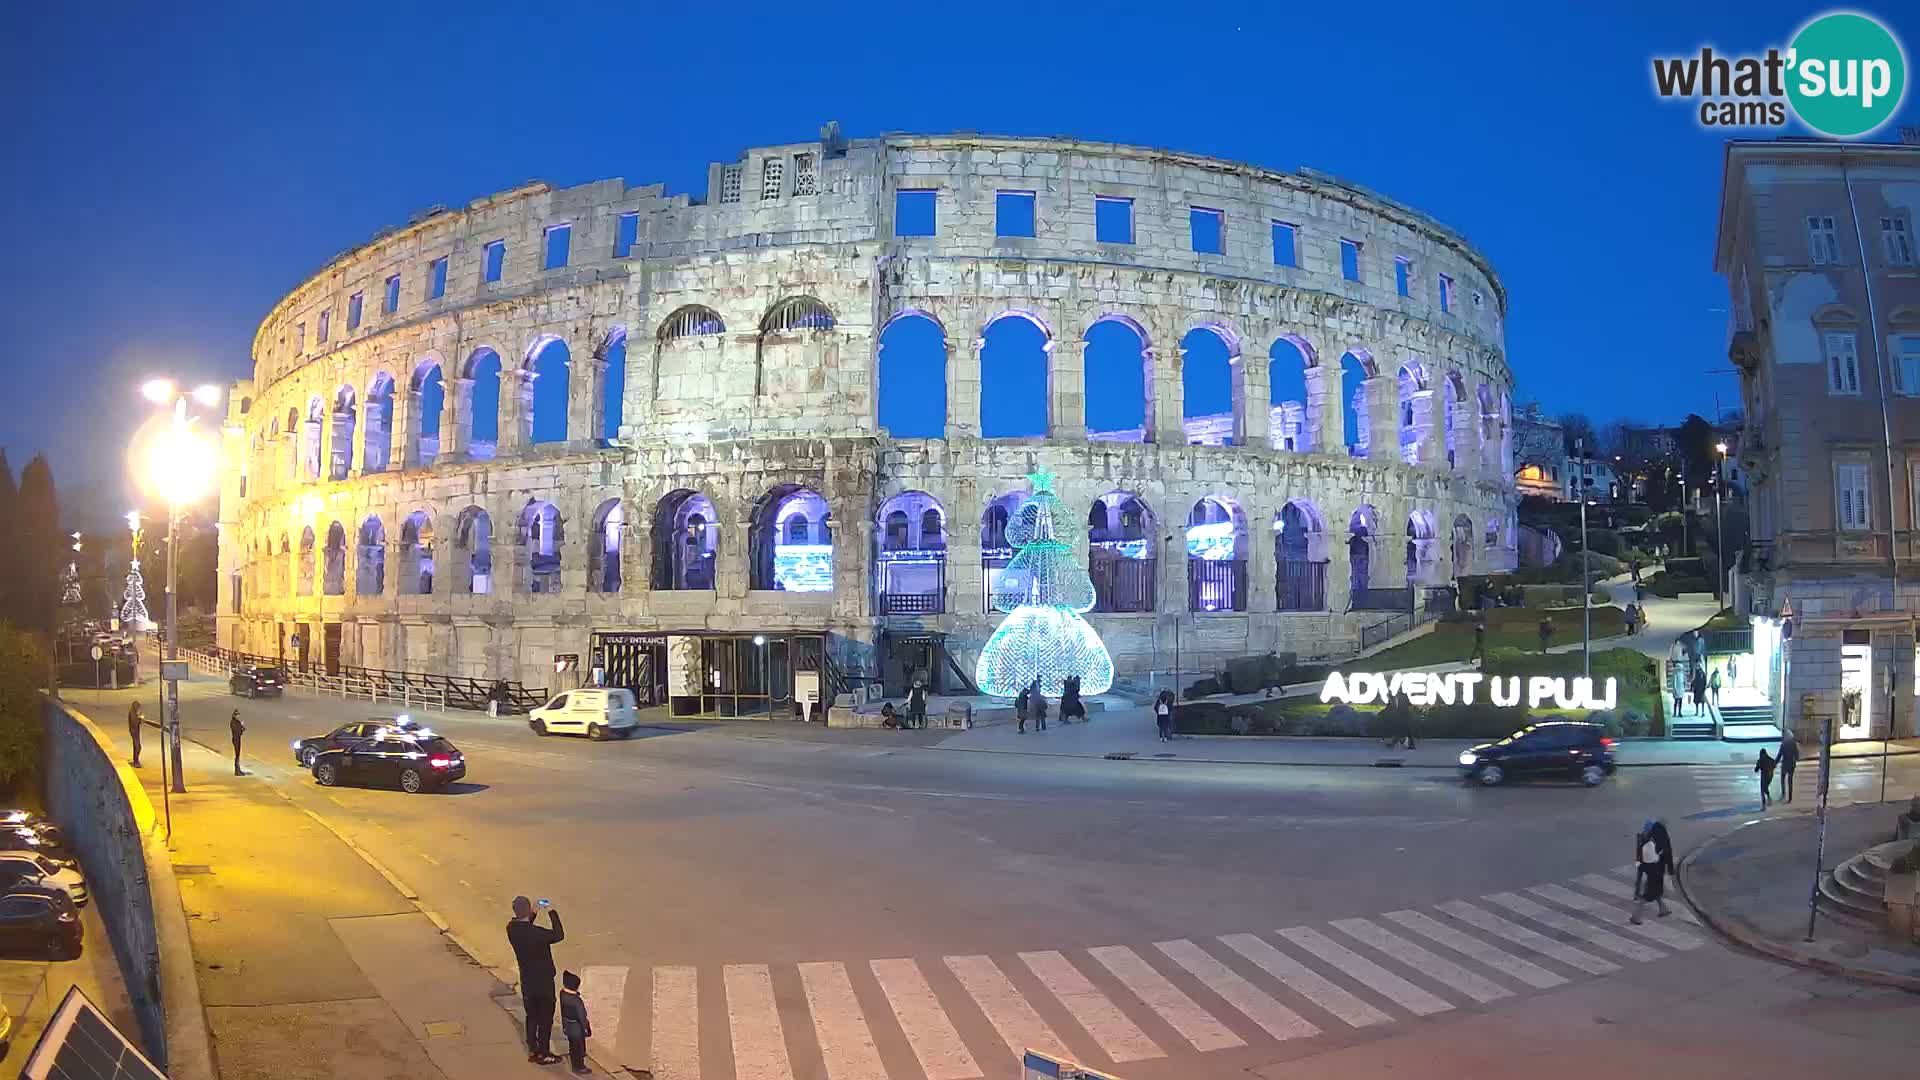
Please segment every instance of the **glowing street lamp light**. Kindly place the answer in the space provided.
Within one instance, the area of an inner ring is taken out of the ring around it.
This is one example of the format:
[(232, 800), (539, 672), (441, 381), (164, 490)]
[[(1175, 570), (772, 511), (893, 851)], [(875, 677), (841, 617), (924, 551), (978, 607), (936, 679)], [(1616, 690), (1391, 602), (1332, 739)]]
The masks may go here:
[(1723, 609), (1728, 598), (1727, 589), (1727, 571), (1721, 503), (1721, 489), (1724, 483), (1724, 461), (1729, 448), (1727, 443), (1723, 441), (1715, 444), (1714, 448), (1718, 456), (1714, 481), (1716, 527), (1716, 573), (1719, 580), (1718, 590)]

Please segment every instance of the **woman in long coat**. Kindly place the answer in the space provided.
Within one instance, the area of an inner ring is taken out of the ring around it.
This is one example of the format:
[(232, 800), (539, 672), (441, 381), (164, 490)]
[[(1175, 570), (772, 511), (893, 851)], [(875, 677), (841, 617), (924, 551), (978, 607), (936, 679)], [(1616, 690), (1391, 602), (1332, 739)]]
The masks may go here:
[(1672, 846), (1670, 837), (1664, 823), (1657, 819), (1648, 819), (1636, 836), (1637, 894), (1630, 922), (1638, 926), (1642, 921), (1642, 909), (1647, 902), (1655, 902), (1659, 916), (1670, 915), (1670, 910), (1664, 900), (1664, 878), (1673, 872)]

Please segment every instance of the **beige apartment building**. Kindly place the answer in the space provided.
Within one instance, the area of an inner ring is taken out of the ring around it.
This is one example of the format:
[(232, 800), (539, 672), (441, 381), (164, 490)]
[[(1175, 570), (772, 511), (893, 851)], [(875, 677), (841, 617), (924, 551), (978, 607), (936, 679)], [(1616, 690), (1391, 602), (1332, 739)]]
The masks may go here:
[(1734, 600), (1754, 616), (1753, 680), (1771, 701), (1776, 719), (1804, 739), (1818, 739), (1830, 718), (1835, 740), (1907, 736), (1915, 732), (1915, 618), (1920, 615), (1920, 276), (1914, 230), (1920, 215), (1920, 146), (1783, 140), (1727, 143), (1714, 265), (1728, 280), (1732, 300), (1730, 358), (1740, 373), (1746, 417), (1738, 454), (1748, 482), (1752, 541), (1741, 562)]

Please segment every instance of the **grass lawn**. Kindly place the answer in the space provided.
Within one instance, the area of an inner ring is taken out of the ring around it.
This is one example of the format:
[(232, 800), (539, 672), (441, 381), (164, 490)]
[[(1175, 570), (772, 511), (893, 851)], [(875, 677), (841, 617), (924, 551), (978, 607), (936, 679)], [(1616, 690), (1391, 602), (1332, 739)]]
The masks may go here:
[(1751, 623), (1748, 614), (1725, 608), (1699, 627), (1701, 631), (1735, 630), (1747, 628)]
[[(1556, 629), (1551, 643), (1556, 646), (1580, 642), (1582, 630), (1582, 609), (1493, 608), (1485, 612), (1487, 626), (1486, 647), (1534, 650), (1539, 646), (1538, 625), (1543, 616), (1551, 615)], [(1432, 632), (1361, 661), (1369, 670), (1386, 671), (1470, 659), (1474, 645), (1474, 622), (1438, 622)], [(1622, 608), (1611, 606), (1591, 608), (1592, 634), (1595, 640), (1624, 633), (1624, 614)]]

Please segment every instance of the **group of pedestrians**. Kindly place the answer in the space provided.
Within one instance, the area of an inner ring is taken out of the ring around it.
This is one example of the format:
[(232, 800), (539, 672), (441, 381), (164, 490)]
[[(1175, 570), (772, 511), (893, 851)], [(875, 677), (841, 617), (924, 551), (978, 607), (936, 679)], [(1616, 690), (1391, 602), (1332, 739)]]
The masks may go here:
[[(586, 1040), (591, 1037), (591, 1025), (580, 989), (581, 981), (576, 973), (568, 970), (561, 975), (561, 991), (556, 995), (554, 985), (556, 970), (551, 947), (566, 939), (559, 912), (544, 898), (537, 905), (526, 896), (515, 896), (511, 903), (513, 915), (505, 931), (518, 968), (529, 1062), (539, 1065), (552, 1065), (563, 1059), (551, 1052), (551, 1032), (556, 1006), (560, 1015), (572, 1073), (591, 1076), (592, 1070), (585, 1064)], [(540, 909), (546, 912), (549, 924), (542, 928), (536, 920)]]
[[(1037, 675), (1031, 683), (1020, 691), (1015, 700), (1016, 733), (1025, 733), (1028, 722), (1033, 723), (1037, 732), (1046, 731), (1049, 706), (1041, 684), (1041, 680)], [(1063, 679), (1060, 701), (1060, 718), (1062, 723), (1085, 721), (1087, 714), (1081, 694), (1081, 676), (1071, 675)]]
[(1777, 754), (1771, 755), (1764, 746), (1759, 752), (1753, 771), (1759, 775), (1762, 808), (1769, 806), (1774, 799), (1771, 793), (1776, 768), (1780, 776), (1780, 801), (1792, 802), (1793, 776), (1800, 755), (1797, 741), (1791, 732), (1786, 732), (1777, 747)]
[[(143, 730), (150, 722), (146, 720), (140, 703), (135, 701), (130, 703), (127, 720), (131, 751), (131, 766), (136, 769), (141, 767), (142, 740)], [(237, 708), (231, 712), (229, 727), (233, 751), (233, 768), (235, 777), (246, 775), (241, 766), (242, 739), (246, 729)]]

